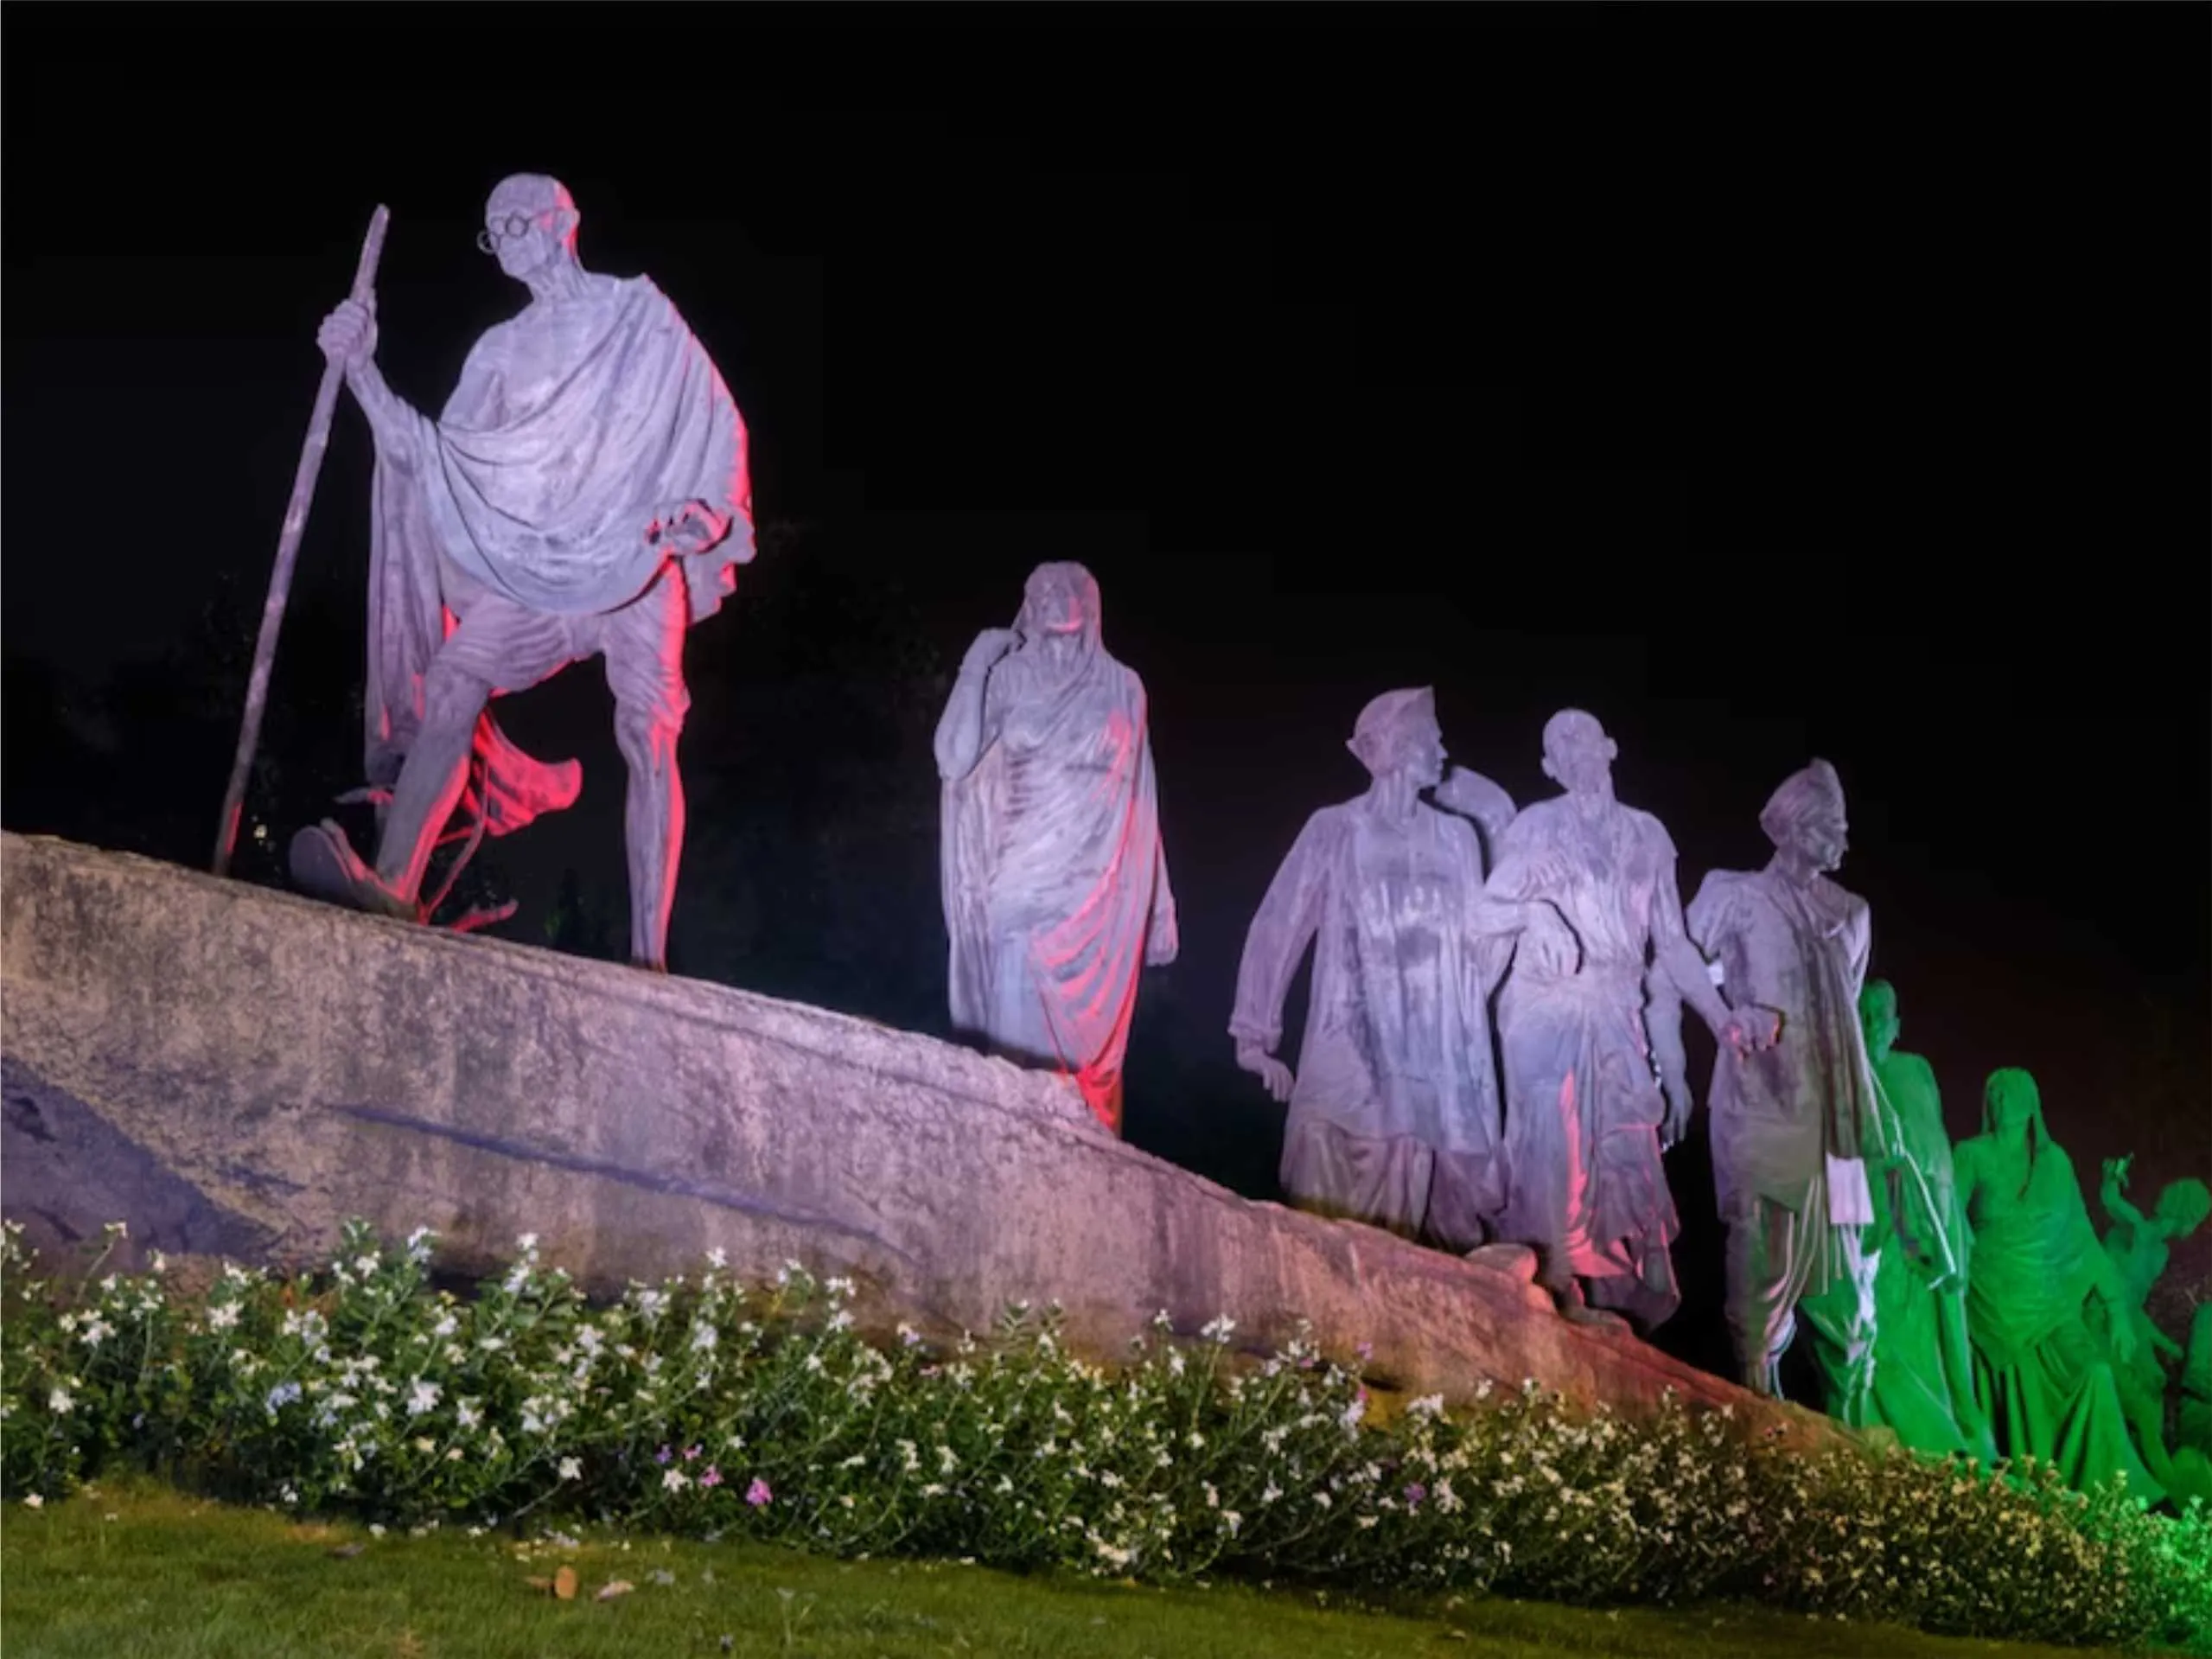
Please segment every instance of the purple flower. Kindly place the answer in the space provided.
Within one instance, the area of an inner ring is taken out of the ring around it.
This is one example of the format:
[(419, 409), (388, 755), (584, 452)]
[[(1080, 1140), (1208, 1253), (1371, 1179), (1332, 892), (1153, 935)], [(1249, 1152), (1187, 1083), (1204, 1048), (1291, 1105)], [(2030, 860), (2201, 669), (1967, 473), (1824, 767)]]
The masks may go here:
[(687, 1461), (696, 1460), (702, 1454), (702, 1446), (696, 1444), (683, 1452), (684, 1459)]
[(1355, 1352), (1361, 1362), (1365, 1362), (1372, 1359), (1374, 1350), (1372, 1343), (1364, 1341), (1356, 1345)]
[(698, 1484), (703, 1488), (713, 1488), (722, 1484), (723, 1478), (717, 1466), (710, 1465), (703, 1473), (698, 1480)]
[(1408, 1484), (1405, 1489), (1404, 1495), (1409, 1507), (1417, 1507), (1425, 1499), (1427, 1493), (1425, 1486), (1418, 1482)]
[(668, 1464), (672, 1458), (672, 1450), (668, 1445), (662, 1445), (655, 1454), (655, 1463), (665, 1465)]
[(768, 1505), (772, 1500), (772, 1492), (767, 1483), (756, 1476), (751, 1482), (745, 1494), (745, 1500), (748, 1504), (757, 1509)]

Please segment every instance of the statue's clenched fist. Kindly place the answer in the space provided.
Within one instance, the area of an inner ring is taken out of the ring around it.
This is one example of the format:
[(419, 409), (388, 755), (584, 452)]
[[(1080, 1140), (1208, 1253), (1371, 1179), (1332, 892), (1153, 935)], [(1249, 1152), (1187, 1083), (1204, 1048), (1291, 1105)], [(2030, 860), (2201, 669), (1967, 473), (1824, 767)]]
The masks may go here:
[(333, 310), (324, 321), (318, 332), (317, 344), (329, 361), (350, 367), (367, 362), (373, 358), (377, 341), (373, 300), (365, 304), (349, 298)]

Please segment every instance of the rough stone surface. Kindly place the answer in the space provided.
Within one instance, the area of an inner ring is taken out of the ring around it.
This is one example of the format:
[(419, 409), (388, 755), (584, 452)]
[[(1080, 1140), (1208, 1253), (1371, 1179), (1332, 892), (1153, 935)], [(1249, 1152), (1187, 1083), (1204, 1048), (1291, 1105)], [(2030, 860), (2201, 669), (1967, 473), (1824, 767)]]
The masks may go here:
[(1074, 1344), (1110, 1357), (1163, 1308), (1186, 1334), (1226, 1311), (1242, 1345), (1269, 1346), (1304, 1315), (1330, 1352), (1372, 1343), (1370, 1374), (1385, 1385), (1463, 1398), (1482, 1378), (1513, 1386), (1525, 1379), (1633, 1413), (1672, 1388), (1698, 1401), (1735, 1403), (1747, 1427), (1785, 1420), (1818, 1437), (1825, 1420), (1762, 1402), (1614, 1330), (1569, 1323), (1521, 1272), (1423, 1249), (1371, 1228), (1246, 1200), (1115, 1139), (1062, 1080), (862, 1019), (697, 982), (361, 915), (131, 857), (12, 834), (0, 836), (0, 1050), (6, 1060), (3, 1209), (48, 1235), (128, 1219), (135, 1246), (300, 1262), (328, 1248), (346, 1217), (360, 1215), (395, 1236), (425, 1223), (444, 1235), (450, 1267), (473, 1272), (534, 1230), (548, 1258), (598, 1289), (689, 1269), (717, 1246), (740, 1273), (766, 1276), (787, 1258), (860, 1279), (873, 1307), (937, 1328), (984, 1328), (1011, 1298), (1062, 1302)]

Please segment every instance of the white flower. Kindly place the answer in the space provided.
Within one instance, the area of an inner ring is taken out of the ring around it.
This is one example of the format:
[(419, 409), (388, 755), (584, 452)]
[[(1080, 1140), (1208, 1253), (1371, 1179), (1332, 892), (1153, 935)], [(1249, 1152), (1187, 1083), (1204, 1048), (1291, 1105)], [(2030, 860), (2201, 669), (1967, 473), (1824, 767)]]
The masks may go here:
[(854, 1282), (848, 1277), (832, 1277), (826, 1281), (826, 1289), (831, 1296), (851, 1296), (854, 1291)]
[(1332, 1508), (1332, 1500), (1327, 1492), (1315, 1492), (1314, 1500), (1316, 1506), (1324, 1509)]
[(1406, 1406), (1407, 1414), (1417, 1415), (1441, 1416), (1444, 1410), (1444, 1401), (1441, 1393), (1416, 1398)]
[(1237, 1323), (1225, 1313), (1217, 1316), (1202, 1329), (1202, 1335), (1208, 1339), (1224, 1344), (1227, 1343)]
[(219, 1331), (228, 1330), (235, 1326), (240, 1314), (236, 1304), (222, 1304), (211, 1308), (207, 1316), (207, 1326), (211, 1330)]
[(1271, 1478), (1260, 1498), (1262, 1505), (1271, 1504), (1279, 1499), (1283, 1495), (1280, 1490)]
[(854, 1323), (853, 1317), (849, 1311), (839, 1309), (827, 1322), (827, 1329), (833, 1333), (851, 1328)]
[(458, 1402), (456, 1409), (456, 1419), (459, 1428), (467, 1429), (475, 1427), (481, 1420), (481, 1412), (475, 1404), (467, 1399)]
[(446, 1454), (446, 1460), (449, 1462), (457, 1462), (462, 1460), (463, 1453), (461, 1447), (456, 1445), (450, 1448)]
[(1341, 1414), (1340, 1420), (1343, 1427), (1348, 1430), (1356, 1428), (1366, 1413), (1366, 1394), (1362, 1392), (1355, 1396)]
[(520, 1235), (517, 1241), (518, 1248), (526, 1254), (535, 1252), (539, 1244), (539, 1235), (533, 1232)]
[(427, 1413), (436, 1407), (443, 1393), (438, 1384), (425, 1380), (418, 1379), (412, 1384), (407, 1407), (408, 1414), (411, 1418)]
[(42, 1509), (44, 1499), (41, 1496), (35, 1493), (26, 1495), (22, 1501), (24, 1507), (32, 1509)]
[(49, 1394), (48, 1410), (57, 1415), (65, 1415), (73, 1411), (74, 1403), (73, 1397), (66, 1388), (56, 1387)]
[(436, 1443), (428, 1437), (418, 1437), (413, 1443), (415, 1450), (426, 1455), (436, 1452)]
[(678, 1469), (671, 1468), (665, 1471), (663, 1477), (664, 1489), (672, 1492), (680, 1490), (690, 1484), (689, 1477)]
[(380, 1539), (386, 1535), (386, 1527), (380, 1523), (372, 1523), (368, 1529), (373, 1537)]
[(457, 1320), (454, 1314), (449, 1311), (441, 1317), (432, 1329), (431, 1336), (441, 1340), (451, 1337), (457, 1329)]
[(711, 1352), (716, 1348), (719, 1337), (716, 1327), (710, 1324), (701, 1323), (694, 1328), (692, 1346), (696, 1351)]
[(379, 1259), (373, 1254), (365, 1254), (354, 1259), (353, 1265), (354, 1270), (365, 1277), (372, 1275), (376, 1272), (379, 1265)]
[(707, 1259), (711, 1267), (718, 1270), (727, 1268), (727, 1253), (724, 1248), (717, 1247), (708, 1252)]
[(558, 1478), (564, 1481), (580, 1479), (581, 1467), (579, 1460), (572, 1456), (560, 1459), (558, 1468)]
[(909, 1324), (902, 1322), (896, 1328), (896, 1335), (902, 1346), (911, 1347), (919, 1345), (922, 1340), (919, 1333)]
[(1184, 1374), (1186, 1368), (1185, 1356), (1179, 1350), (1170, 1350), (1168, 1356), (1168, 1364), (1171, 1375), (1179, 1377)]
[(169, 1265), (167, 1257), (158, 1249), (150, 1253), (149, 1264), (150, 1272), (156, 1275), (165, 1273)]
[(95, 1348), (106, 1337), (114, 1333), (112, 1325), (95, 1317), (88, 1322), (80, 1335), (80, 1338), (86, 1346)]

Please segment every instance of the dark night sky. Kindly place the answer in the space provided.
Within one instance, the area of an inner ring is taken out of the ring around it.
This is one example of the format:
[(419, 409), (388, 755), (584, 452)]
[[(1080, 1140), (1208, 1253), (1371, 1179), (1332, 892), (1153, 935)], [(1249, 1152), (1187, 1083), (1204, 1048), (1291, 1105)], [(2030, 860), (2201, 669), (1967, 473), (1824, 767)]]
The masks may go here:
[[(765, 552), (724, 614), (691, 641), (692, 826), (674, 944), (677, 969), (926, 1025), (942, 1000), (928, 735), (946, 673), (977, 628), (1009, 621), (1030, 564), (1077, 556), (1103, 583), (1107, 644), (1147, 680), (1186, 954), (1146, 984), (1132, 1053), (1131, 1137), (1253, 1192), (1271, 1183), (1278, 1115), (1227, 1064), (1227, 1013), (1244, 924), (1305, 814), (1361, 786), (1342, 741), (1361, 704), (1390, 686), (1434, 683), (1454, 754), (1533, 800), (1541, 719), (1565, 703), (1594, 710), (1621, 741), (1620, 792), (1669, 825), (1686, 898), (1707, 869), (1763, 860), (1756, 812), (1775, 782), (1817, 753), (1839, 767), (1855, 820), (1845, 881), (1873, 903), (1877, 959), (1966, 1133), (1991, 1067), (2028, 1065), (2082, 1170), (2132, 1147), (2145, 1177), (2212, 1172), (2208, 681), (2207, 11), (2203, 8), (1232, 9), (494, 8), (61, 6), (16, 2), (4, 20), (5, 821), (205, 865), (236, 725), (245, 653), (319, 369), (313, 329), (345, 288), (370, 207), (390, 203), (380, 358), (401, 392), (435, 407), (475, 335), (520, 299), (470, 244), (487, 188), (508, 170), (554, 171), (578, 196), (586, 264), (659, 280), (712, 349), (750, 424)], [(356, 777), (367, 437), (341, 408), (277, 663), (270, 782), (251, 805), (279, 839)], [(621, 936), (620, 777), (596, 665), (510, 704), (519, 737), (586, 762), (585, 802), (487, 855), (524, 908), (507, 934), (540, 939), (564, 872)]]

